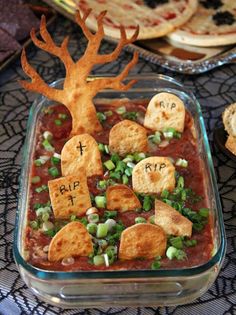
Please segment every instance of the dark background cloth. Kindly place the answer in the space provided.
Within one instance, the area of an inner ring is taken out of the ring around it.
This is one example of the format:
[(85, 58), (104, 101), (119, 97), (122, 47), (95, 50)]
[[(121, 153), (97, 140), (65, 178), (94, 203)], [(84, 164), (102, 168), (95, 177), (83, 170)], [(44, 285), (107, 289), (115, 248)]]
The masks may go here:
[[(203, 315), (207, 314), (222, 315), (236, 314), (236, 199), (236, 163), (225, 156), (214, 146), (212, 139), (212, 133), (215, 126), (220, 123), (222, 113), (226, 105), (236, 102), (236, 64), (226, 65), (204, 74), (192, 76), (174, 73), (140, 58), (136, 67), (132, 70), (132, 74), (162, 73), (173, 77), (183, 83), (188, 89), (194, 93), (201, 105), (210, 142), (218, 184), (219, 191), (222, 202), (227, 239), (227, 252), (222, 269), (214, 285), (199, 299), (187, 305), (171, 307), (109, 308), (63, 310), (40, 301), (26, 286), (18, 273), (13, 257), (12, 249), (18, 193), (18, 182), (21, 170), (22, 156), (22, 150), (26, 132), (26, 125), (30, 107), (36, 95), (26, 91), (20, 87), (17, 81), (24, 78), (19, 59), (5, 70), (0, 73), (0, 314), (8, 315), (29, 314), (45, 314), (50, 315), (54, 314), (69, 315), (75, 314), (88, 315), (117, 314), (138, 315)], [(86, 41), (78, 26), (64, 18), (59, 16), (50, 29), (56, 42), (60, 43), (66, 35), (70, 35), (69, 49), (74, 58), (78, 59), (86, 46)], [(45, 79), (49, 83), (64, 77), (65, 71), (59, 60), (44, 52), (37, 50), (32, 44), (27, 50), (30, 62)], [(118, 74), (131, 58), (131, 54), (124, 51), (119, 57), (117, 61), (111, 64), (101, 65), (94, 68), (93, 74)], [(101, 48), (102, 52), (107, 53), (115, 46), (104, 41)]]

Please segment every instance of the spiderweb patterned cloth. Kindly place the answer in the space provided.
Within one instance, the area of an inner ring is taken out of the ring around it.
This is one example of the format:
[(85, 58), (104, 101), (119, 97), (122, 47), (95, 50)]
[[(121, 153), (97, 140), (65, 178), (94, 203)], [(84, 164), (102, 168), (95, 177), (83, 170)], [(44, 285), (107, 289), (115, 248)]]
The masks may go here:
[[(202, 297), (188, 305), (169, 307), (148, 307), (130, 308), (124, 307), (114, 308), (78, 309), (66, 310), (46, 304), (33, 295), (21, 279), (14, 262), (12, 249), (18, 193), (18, 182), (21, 170), (22, 150), (25, 137), (29, 109), (35, 97), (35, 94), (27, 92), (20, 87), (17, 81), (24, 77), (18, 60), (5, 70), (0, 73), (0, 315), (39, 314), (54, 315), (52, 314), (69, 315), (77, 314), (84, 315), (101, 315), (105, 314), (128, 315), (196, 315), (203, 315), (211, 313), (215, 315), (225, 315), (236, 314), (236, 284), (235, 279), (236, 269), (236, 163), (218, 151), (213, 145), (212, 136), (213, 127), (221, 122), (221, 114), (225, 106), (236, 101), (236, 64), (228, 65), (198, 76), (178, 75), (146, 61), (140, 59), (132, 74), (163, 73), (174, 77), (181, 82), (195, 94), (201, 105), (210, 142), (218, 182), (218, 186), (222, 201), (227, 239), (227, 253), (222, 269), (215, 283)], [(76, 59), (81, 55), (87, 43), (80, 30), (76, 25), (62, 17), (58, 17), (51, 29), (57, 42), (61, 42), (66, 35), (70, 35), (69, 50)], [(61, 63), (50, 55), (37, 50), (32, 45), (28, 50), (30, 62), (49, 83), (64, 76), (64, 69)], [(117, 61), (111, 64), (99, 66), (94, 69), (94, 74), (117, 74), (132, 56), (128, 52), (123, 52)], [(109, 52), (114, 46), (104, 41), (101, 52)]]

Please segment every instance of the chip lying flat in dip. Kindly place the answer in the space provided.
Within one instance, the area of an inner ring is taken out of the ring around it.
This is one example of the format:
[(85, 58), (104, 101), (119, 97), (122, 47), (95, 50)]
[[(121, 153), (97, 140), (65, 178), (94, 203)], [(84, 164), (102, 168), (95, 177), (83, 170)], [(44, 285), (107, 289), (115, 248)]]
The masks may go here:
[[(61, 46), (56, 46), (46, 29), (44, 17), (40, 29), (43, 41), (36, 38), (34, 30), (31, 34), (34, 43), (39, 47), (52, 52), (62, 59), (68, 71), (62, 91), (49, 87), (29, 64), (23, 50), (22, 59), (23, 69), (32, 81), (21, 82), (24, 87), (39, 92), (56, 101), (54, 106), (46, 107), (39, 115), (36, 131), (36, 144), (31, 172), (30, 198), (26, 231), (24, 243), (27, 259), (32, 265), (49, 270), (117, 270), (192, 267), (207, 262), (212, 255), (213, 245), (209, 212), (200, 157), (198, 151), (193, 120), (190, 114), (185, 108), (183, 101), (175, 94), (164, 91), (147, 100), (131, 99), (107, 99), (94, 101), (94, 95), (105, 87), (117, 90), (126, 90), (136, 82), (132, 80), (125, 84), (121, 83), (137, 60), (137, 54), (117, 77), (96, 79), (88, 81), (87, 76), (93, 64), (114, 61), (124, 45), (136, 40), (138, 31), (128, 40), (124, 30), (121, 26), (121, 39), (113, 53), (101, 56), (97, 52), (104, 34), (102, 23), (105, 11), (98, 16), (98, 31), (94, 36), (84, 25), (89, 12), (82, 17), (78, 14), (76, 18), (89, 42), (84, 56), (75, 63), (70, 56), (67, 47), (68, 39), (64, 40)], [(74, 76), (74, 80), (70, 77), (71, 71)], [(78, 71), (82, 69), (83, 75)]]

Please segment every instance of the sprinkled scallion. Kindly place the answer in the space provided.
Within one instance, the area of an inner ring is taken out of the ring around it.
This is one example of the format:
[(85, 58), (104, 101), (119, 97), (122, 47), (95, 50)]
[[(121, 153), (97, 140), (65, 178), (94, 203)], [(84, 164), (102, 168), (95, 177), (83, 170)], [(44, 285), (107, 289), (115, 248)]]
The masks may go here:
[(105, 263), (104, 256), (102, 255), (97, 255), (93, 257), (93, 264), (96, 266), (104, 265)]
[(98, 208), (105, 208), (106, 204), (106, 197), (104, 196), (96, 196), (95, 199), (95, 203)]
[(109, 117), (113, 115), (113, 112), (110, 110), (103, 113), (107, 116), (105, 117)]
[(132, 170), (134, 169), (130, 168), (126, 168), (125, 171), (125, 173), (129, 178), (132, 174)]
[(175, 258), (179, 260), (184, 260), (186, 258), (186, 254), (183, 250), (175, 248), (176, 247), (171, 246), (169, 247), (168, 248), (166, 252), (166, 256), (171, 260)]
[(98, 143), (98, 147), (100, 152), (104, 152), (105, 151), (104, 144), (100, 143)]
[(113, 219), (117, 217), (117, 211), (113, 210), (114, 211), (106, 211), (104, 212), (104, 216), (103, 216), (105, 220), (109, 219)]
[(45, 231), (52, 230), (54, 228), (54, 224), (52, 222), (48, 221), (46, 222), (44, 222), (42, 226), (42, 230)]
[(126, 112), (122, 114), (122, 116), (124, 119), (133, 120), (131, 121), (136, 121), (138, 117), (138, 113), (136, 112)]
[(106, 116), (105, 114), (101, 112), (97, 112), (97, 117), (98, 119), (101, 123), (105, 121), (107, 117)]
[(111, 158), (110, 158), (113, 163), (116, 164), (120, 161), (120, 158), (118, 154), (116, 153), (115, 153), (111, 155)]
[(68, 118), (67, 114), (61, 113), (59, 113), (58, 116), (59, 119), (66, 120)]
[(37, 221), (30, 221), (30, 227), (35, 230), (37, 230), (39, 227), (39, 225)]
[(56, 126), (61, 126), (62, 125), (62, 121), (59, 119), (55, 119), (54, 122)]
[(107, 181), (105, 180), (102, 180), (98, 181), (98, 188), (104, 190), (106, 189), (107, 185)]
[(98, 238), (102, 238), (106, 237), (106, 236), (108, 232), (108, 224), (104, 223), (99, 223), (97, 229), (96, 237)]
[(108, 145), (104, 145), (104, 149), (105, 153), (109, 154), (111, 152), (109, 150), (109, 146)]
[(56, 166), (54, 166), (48, 169), (49, 176), (50, 174), (52, 177), (56, 177), (59, 176), (59, 171)]
[(143, 203), (142, 207), (144, 211), (148, 211), (152, 209), (152, 197), (147, 195), (145, 197), (144, 195)]
[(34, 176), (33, 178), (32, 176), (31, 182), (34, 184), (39, 183), (41, 180), (40, 176)]
[(48, 140), (49, 139), (44, 139), (44, 142), (43, 140), (42, 144), (45, 150), (50, 152), (54, 151), (54, 147), (52, 146)]
[(120, 107), (115, 110), (117, 114), (118, 113), (120, 115), (124, 114), (125, 112), (126, 114), (126, 107), (124, 106), (122, 106)]
[(133, 156), (135, 162), (138, 162), (146, 158), (146, 157), (145, 153), (141, 152), (139, 153), (134, 153)]
[(137, 224), (142, 223), (146, 223), (146, 219), (142, 217), (136, 217), (135, 220), (136, 225)]
[(181, 237), (179, 236), (177, 237), (171, 237), (169, 240), (170, 244), (174, 247), (178, 249), (182, 249), (183, 247), (183, 242)]
[(187, 168), (188, 166), (188, 161), (184, 159), (180, 158), (175, 162), (176, 167), (177, 166), (181, 166), (179, 167)]
[(111, 170), (115, 168), (116, 167), (114, 163), (113, 164), (112, 160), (107, 160), (107, 161), (103, 163), (105, 167), (109, 170)]
[(193, 240), (195, 239), (191, 240), (186, 240), (184, 241), (184, 245), (187, 247), (193, 247), (197, 245), (197, 240)]
[(161, 142), (161, 133), (158, 131), (156, 131), (155, 134), (148, 136), (148, 141), (149, 139), (152, 143), (156, 144), (160, 144)]
[(92, 213), (94, 214), (89, 214), (88, 217), (88, 222), (91, 223), (95, 223), (99, 222), (99, 215), (96, 213)]
[(123, 175), (122, 176), (122, 183), (126, 185), (128, 184), (129, 180), (127, 175), (125, 174)]
[(151, 269), (153, 270), (157, 270), (160, 269), (161, 265), (161, 262), (158, 260), (154, 261), (151, 265)]
[(150, 216), (148, 220), (150, 222), (148, 223), (155, 224), (155, 215), (151, 215), (153, 216)]
[(43, 134), (43, 138), (49, 141), (51, 141), (53, 138), (53, 134), (49, 131), (45, 131)]
[(184, 179), (181, 175), (178, 179), (177, 183), (177, 187), (180, 188), (184, 188)]
[(86, 227), (88, 231), (91, 235), (96, 235), (97, 229), (97, 224), (93, 223), (88, 223)]
[(200, 216), (204, 218), (208, 218), (209, 214), (209, 209), (207, 208), (203, 208), (199, 209), (199, 212), (198, 212)]
[(43, 184), (42, 186), (35, 188), (35, 191), (38, 193), (45, 192), (43, 191), (48, 191), (48, 186)]
[(106, 220), (105, 223), (106, 224), (108, 225), (108, 231), (111, 231), (116, 224), (116, 221), (113, 219), (110, 218)]

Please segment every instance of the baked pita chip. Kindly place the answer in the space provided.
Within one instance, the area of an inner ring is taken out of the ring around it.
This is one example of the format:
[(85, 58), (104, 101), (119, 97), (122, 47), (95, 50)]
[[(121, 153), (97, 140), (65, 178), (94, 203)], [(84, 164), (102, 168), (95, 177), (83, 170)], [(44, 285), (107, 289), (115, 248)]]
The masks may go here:
[(141, 152), (147, 152), (148, 148), (147, 132), (145, 128), (135, 122), (128, 120), (123, 120), (112, 127), (110, 131), (109, 138), (109, 148), (112, 153), (116, 153), (120, 155), (120, 156), (124, 156), (128, 153)]
[(152, 130), (157, 131), (161, 131), (167, 128), (174, 128), (176, 131), (183, 132), (184, 128), (185, 116), (185, 107), (183, 102), (180, 98), (175, 95), (170, 93), (163, 92), (155, 95), (150, 101), (148, 105), (144, 120), (144, 126)]
[(157, 256), (162, 256), (165, 252), (167, 244), (167, 240), (166, 235), (162, 228), (156, 225), (151, 224), (147, 223), (141, 223), (129, 227), (122, 232), (119, 250), (119, 259), (126, 260), (130, 260), (138, 258), (144, 258), (149, 259), (153, 258)]
[(48, 261), (59, 261), (64, 258), (74, 257), (81, 256), (89, 256), (93, 251), (93, 245), (91, 237), (84, 225), (78, 221), (74, 221), (69, 223), (60, 230), (52, 239), (49, 246), (48, 257)]
[(167, 157), (149, 157), (145, 159), (136, 164), (137, 165), (133, 168), (132, 177), (132, 184), (134, 192), (143, 193), (152, 193), (156, 194), (161, 193), (165, 188), (169, 191), (173, 190), (175, 186), (175, 168)]
[(225, 144), (225, 147), (231, 152), (235, 155), (236, 155), (236, 137), (234, 137), (230, 135), (229, 135)]
[(141, 208), (141, 204), (139, 200), (132, 190), (127, 186), (122, 184), (118, 184), (120, 185), (109, 186), (106, 191), (107, 205), (107, 209), (110, 210), (118, 210), (119, 212), (123, 212), (131, 210), (133, 210)]
[(61, 163), (62, 175), (65, 176), (74, 174), (78, 174), (78, 173), (81, 168), (86, 171), (86, 176), (89, 177), (95, 175), (103, 175), (103, 168), (101, 159), (101, 155), (96, 141), (91, 135), (87, 134), (83, 134), (81, 135), (77, 135), (73, 137), (68, 141), (66, 143), (63, 148), (61, 152)]
[(222, 116), (225, 129), (228, 133), (230, 135), (234, 137), (236, 137), (236, 103), (229, 105), (224, 111)]
[(182, 215), (176, 210), (169, 205), (161, 201), (156, 199), (155, 202), (155, 224), (162, 227), (165, 232), (167, 235), (182, 236), (186, 236), (191, 237), (192, 233), (192, 222)]
[(71, 215), (75, 215), (80, 216), (85, 214), (86, 210), (91, 207), (91, 203), (90, 196), (87, 184), (87, 179), (84, 172), (81, 170), (78, 175), (74, 175), (63, 177), (48, 181), (49, 192), (54, 215), (56, 219), (63, 219), (70, 218)]

